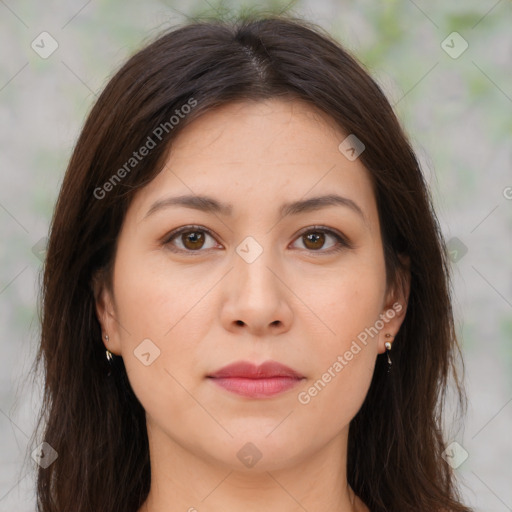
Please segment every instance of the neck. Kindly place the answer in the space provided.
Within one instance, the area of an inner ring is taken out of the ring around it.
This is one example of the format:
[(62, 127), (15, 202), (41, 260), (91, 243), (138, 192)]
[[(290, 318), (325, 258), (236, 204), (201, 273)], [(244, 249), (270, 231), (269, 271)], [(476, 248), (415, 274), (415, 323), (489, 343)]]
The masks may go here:
[(322, 510), (336, 512), (355, 512), (367, 510), (348, 485), (346, 477), (346, 452), (348, 428), (340, 433), (327, 445), (318, 450), (313, 454), (302, 456), (296, 461), (274, 465), (270, 468), (264, 464), (264, 457), (254, 468), (241, 471), (239, 467), (233, 467), (221, 462), (211, 460), (195, 451), (189, 450), (172, 440), (161, 431), (148, 428), (151, 464), (151, 486), (148, 498), (139, 512), (165, 512), (176, 511), (199, 512), (229, 512), (233, 511), (256, 512), (303, 512), (307, 510)]

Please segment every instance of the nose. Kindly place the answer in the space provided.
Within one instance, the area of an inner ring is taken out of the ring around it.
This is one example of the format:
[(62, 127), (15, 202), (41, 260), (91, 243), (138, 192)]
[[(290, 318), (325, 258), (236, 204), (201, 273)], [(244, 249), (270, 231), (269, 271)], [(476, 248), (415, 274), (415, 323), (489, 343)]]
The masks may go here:
[(289, 300), (293, 295), (286, 283), (286, 279), (276, 260), (271, 258), (271, 251), (264, 250), (255, 261), (249, 262), (235, 253), (233, 257), (234, 267), (226, 278), (225, 289), (226, 295), (222, 312), (222, 323), (228, 331), (235, 333), (246, 331), (255, 336), (262, 337), (280, 334), (289, 330), (292, 322), (293, 314)]

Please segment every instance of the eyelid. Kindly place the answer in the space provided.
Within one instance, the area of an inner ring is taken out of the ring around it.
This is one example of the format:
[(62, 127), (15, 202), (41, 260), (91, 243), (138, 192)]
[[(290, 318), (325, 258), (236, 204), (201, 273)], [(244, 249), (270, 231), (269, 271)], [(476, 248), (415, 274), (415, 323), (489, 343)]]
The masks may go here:
[(311, 225), (299, 231), (295, 236), (294, 241), (299, 237), (307, 233), (316, 231), (325, 233), (334, 237), (337, 241), (338, 245), (333, 248), (326, 250), (312, 250), (306, 252), (315, 254), (331, 254), (340, 250), (344, 249), (353, 249), (354, 246), (350, 240), (344, 234), (333, 228), (327, 226), (319, 225)]
[[(312, 225), (304, 228), (295, 234), (292, 242), (296, 242), (297, 238), (306, 233), (318, 231), (334, 237), (338, 243), (335, 247), (327, 250), (312, 250), (302, 249), (311, 254), (331, 254), (344, 249), (352, 249), (355, 247), (344, 234), (333, 228), (321, 225)], [(200, 225), (186, 225), (171, 231), (164, 236), (161, 240), (162, 245), (167, 246), (171, 246), (171, 241), (182, 233), (191, 232), (195, 230), (204, 232), (217, 241), (217, 238), (212, 231), (205, 227)], [(198, 254), (212, 250), (213, 248), (202, 250), (200, 249), (195, 251), (191, 250), (183, 250), (174, 246), (170, 251), (174, 252), (192, 254)]]
[[(161, 241), (162, 245), (167, 246), (171, 246), (171, 240), (183, 233), (190, 232), (195, 230), (204, 232), (216, 240), (217, 239), (213, 232), (207, 228), (203, 226), (193, 224), (195, 225), (186, 225), (171, 231), (164, 236)], [(191, 250), (184, 250), (173, 246), (170, 250), (173, 252), (185, 253), (190, 254), (198, 254), (211, 250), (211, 249), (193, 251)]]

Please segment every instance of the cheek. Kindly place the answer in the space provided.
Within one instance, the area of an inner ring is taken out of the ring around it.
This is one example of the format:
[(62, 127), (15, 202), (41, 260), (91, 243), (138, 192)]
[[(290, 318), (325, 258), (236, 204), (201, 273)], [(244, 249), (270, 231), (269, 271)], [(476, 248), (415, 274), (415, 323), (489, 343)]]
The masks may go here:
[(377, 342), (379, 330), (376, 326), (380, 316), (385, 287), (384, 263), (373, 256), (366, 259), (362, 256), (336, 274), (335, 278), (323, 280), (323, 287), (311, 287), (307, 295), (309, 303), (313, 303), (319, 319), (313, 320), (321, 326), (321, 335), (315, 338), (322, 341), (311, 346), (311, 375), (298, 400), (303, 407), (335, 431), (341, 426), (348, 424), (358, 411), (364, 400), (370, 385), (378, 352)]
[(378, 351), (377, 338), (377, 331), (373, 330), (379, 314), (379, 301), (377, 297), (363, 294), (349, 294), (342, 300), (330, 303), (331, 313), (324, 316), (326, 322), (334, 332), (322, 335), (321, 342), (311, 347), (311, 370), (307, 384), (301, 389), (297, 397), (299, 405), (304, 409), (311, 421), (315, 418), (314, 423), (322, 425), (326, 430), (325, 435), (335, 435), (340, 429), (349, 424), (363, 403), (371, 383)]
[(170, 265), (158, 264), (149, 265), (133, 256), (128, 258), (125, 251), (125, 257), (119, 259), (116, 265), (115, 284), (117, 307), (123, 358), (130, 382), (136, 395), (147, 410), (157, 410), (165, 403), (169, 404), (175, 402), (182, 389), (180, 383), (188, 388), (192, 378), (190, 369), (200, 367), (200, 353), (195, 349), (200, 340), (206, 336), (208, 307), (207, 293), (214, 283), (214, 277), (199, 278), (192, 270), (169, 273)]
[(322, 332), (322, 337), (326, 342), (324, 353), (332, 353), (343, 349), (353, 339), (366, 329), (374, 325), (380, 314), (385, 293), (385, 276), (384, 263), (373, 255), (355, 254), (336, 269), (332, 269), (327, 273), (317, 274), (297, 282), (294, 291), (301, 297), (306, 297), (305, 302), (315, 314), (311, 321), (316, 321)]
[(195, 328), (197, 323), (188, 322), (189, 318), (195, 315), (197, 310), (201, 308), (201, 302), (215, 282), (212, 276), (198, 276), (192, 268), (184, 269), (176, 269), (164, 258), (159, 258), (148, 263), (149, 259), (141, 256), (119, 260), (117, 276), (115, 287), (119, 305), (119, 321), (126, 323), (126, 329), (138, 337), (154, 337), (164, 342), (185, 325), (189, 328)]
[(298, 397), (298, 401), (303, 422), (303, 434), (317, 435), (320, 427), (323, 439), (331, 439), (343, 429), (347, 427), (360, 409), (366, 397), (372, 378), (375, 361), (374, 355), (370, 349), (363, 349), (359, 354), (355, 355), (353, 359), (345, 364), (335, 365), (336, 358), (314, 379), (308, 383), (308, 387), (303, 389)]

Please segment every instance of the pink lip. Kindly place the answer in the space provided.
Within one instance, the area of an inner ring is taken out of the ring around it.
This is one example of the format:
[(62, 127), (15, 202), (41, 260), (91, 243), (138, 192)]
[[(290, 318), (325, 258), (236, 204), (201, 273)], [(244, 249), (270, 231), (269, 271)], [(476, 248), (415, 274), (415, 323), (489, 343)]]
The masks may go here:
[(274, 361), (267, 361), (258, 366), (248, 362), (241, 361), (229, 365), (208, 376), (216, 384), (231, 392), (244, 396), (255, 398), (262, 398), (272, 396), (288, 390), (298, 384), (304, 377), (293, 369)]

